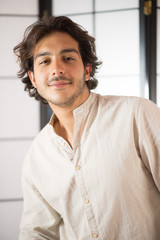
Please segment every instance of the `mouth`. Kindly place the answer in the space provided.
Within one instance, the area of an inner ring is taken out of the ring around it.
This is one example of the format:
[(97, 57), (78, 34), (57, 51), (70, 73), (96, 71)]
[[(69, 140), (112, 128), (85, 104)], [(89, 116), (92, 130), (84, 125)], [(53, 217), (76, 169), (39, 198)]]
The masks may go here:
[(61, 80), (57, 81), (53, 81), (47, 85), (50, 87), (52, 87), (58, 89), (64, 88), (70, 85), (71, 85), (71, 81)]

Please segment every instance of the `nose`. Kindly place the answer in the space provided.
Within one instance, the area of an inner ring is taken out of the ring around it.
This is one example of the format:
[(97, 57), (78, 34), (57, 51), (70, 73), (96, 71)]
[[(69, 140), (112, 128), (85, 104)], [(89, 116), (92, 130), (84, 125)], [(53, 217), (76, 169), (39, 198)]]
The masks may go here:
[(55, 76), (59, 77), (57, 76), (62, 76), (65, 72), (63, 63), (59, 60), (58, 59), (54, 59), (54, 60), (51, 65), (51, 75)]

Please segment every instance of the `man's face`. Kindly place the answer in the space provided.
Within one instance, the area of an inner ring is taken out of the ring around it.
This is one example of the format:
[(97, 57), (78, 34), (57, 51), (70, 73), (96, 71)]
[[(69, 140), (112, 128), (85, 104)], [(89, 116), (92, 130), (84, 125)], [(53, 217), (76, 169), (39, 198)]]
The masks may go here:
[(90, 76), (91, 68), (91, 64), (89, 64), (85, 67), (84, 67), (79, 50), (78, 42), (66, 33), (62, 32), (55, 32), (45, 37), (38, 42), (35, 48), (33, 57), (34, 59), (34, 72), (29, 71), (29, 76), (34, 87), (37, 88), (38, 93), (45, 99), (47, 100), (51, 107), (54, 105), (61, 107), (65, 107), (73, 105), (73, 104), (78, 105), (87, 99), (89, 92), (85, 82), (89, 80)]

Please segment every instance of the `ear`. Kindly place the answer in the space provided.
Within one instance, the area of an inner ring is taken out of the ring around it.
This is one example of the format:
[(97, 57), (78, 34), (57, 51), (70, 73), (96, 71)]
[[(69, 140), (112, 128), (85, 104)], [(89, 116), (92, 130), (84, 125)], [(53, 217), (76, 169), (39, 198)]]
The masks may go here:
[(85, 67), (85, 81), (87, 81), (91, 78), (90, 77), (92, 70), (92, 64), (87, 64)]
[(31, 82), (34, 87), (36, 88), (36, 83), (34, 73), (32, 71), (28, 71), (28, 74)]

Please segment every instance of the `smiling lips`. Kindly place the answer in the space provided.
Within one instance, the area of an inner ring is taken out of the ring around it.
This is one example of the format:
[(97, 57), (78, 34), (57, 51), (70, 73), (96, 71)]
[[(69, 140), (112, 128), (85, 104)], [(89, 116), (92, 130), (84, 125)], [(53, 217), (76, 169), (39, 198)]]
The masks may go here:
[(53, 81), (49, 84), (47, 84), (51, 87), (58, 88), (65, 88), (63, 87), (67, 86), (71, 84), (71, 81), (66, 80), (68, 81), (64, 80), (60, 80), (58, 81)]

